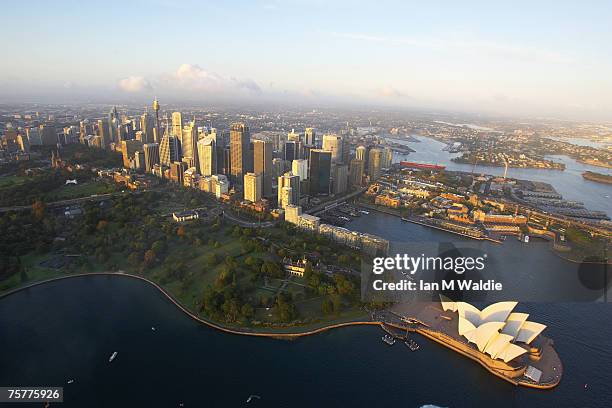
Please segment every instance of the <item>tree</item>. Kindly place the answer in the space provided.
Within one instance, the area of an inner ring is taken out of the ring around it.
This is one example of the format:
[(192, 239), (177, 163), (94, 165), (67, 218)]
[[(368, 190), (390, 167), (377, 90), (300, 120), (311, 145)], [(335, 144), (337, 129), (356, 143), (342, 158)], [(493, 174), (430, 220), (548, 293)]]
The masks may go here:
[(41, 220), (44, 218), (46, 205), (40, 200), (36, 200), (32, 205), (32, 211), (33, 215), (37, 220)]
[(245, 303), (241, 308), (241, 313), (243, 317), (247, 318), (247, 319), (252, 317), (254, 313), (254, 310), (252, 305), (248, 303)]
[(333, 305), (332, 301), (328, 298), (327, 297), (323, 299), (321, 306), (321, 310), (323, 314), (328, 315), (332, 314), (333, 312)]
[(178, 237), (184, 237), (186, 235), (186, 231), (184, 226), (180, 225), (182, 226), (179, 226), (176, 232)]
[(136, 252), (133, 252), (128, 256), (127, 260), (129, 264), (133, 266), (137, 266), (140, 262), (140, 254)]
[(144, 265), (148, 267), (154, 264), (156, 260), (156, 255), (155, 251), (151, 250), (147, 250), (144, 255)]

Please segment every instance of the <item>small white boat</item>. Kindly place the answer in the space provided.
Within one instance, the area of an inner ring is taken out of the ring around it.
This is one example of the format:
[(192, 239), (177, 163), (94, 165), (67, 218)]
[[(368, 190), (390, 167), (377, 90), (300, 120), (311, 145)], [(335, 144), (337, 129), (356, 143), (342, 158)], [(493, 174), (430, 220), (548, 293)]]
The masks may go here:
[(151, 328), (152, 331), (156, 331), (156, 328), (155, 327), (151, 327)]
[(69, 379), (67, 382), (67, 384), (71, 384), (74, 383), (74, 379)]
[(113, 352), (109, 358), (109, 360), (107, 361), (111, 362), (115, 359), (118, 353), (119, 352), (114, 351), (116, 352)]
[(261, 397), (257, 395), (250, 395), (246, 401), (248, 403), (250, 403), (254, 398), (259, 399), (261, 399)]

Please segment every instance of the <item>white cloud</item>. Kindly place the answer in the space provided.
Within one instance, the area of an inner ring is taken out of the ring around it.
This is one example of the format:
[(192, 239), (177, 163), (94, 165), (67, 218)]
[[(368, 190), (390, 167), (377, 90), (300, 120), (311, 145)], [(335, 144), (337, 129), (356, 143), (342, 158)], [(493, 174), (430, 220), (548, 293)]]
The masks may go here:
[(261, 93), (262, 91), (258, 84), (253, 80), (248, 78), (244, 79), (240, 79), (232, 77), (225, 77), (219, 74), (204, 69), (198, 65), (192, 64), (181, 64), (173, 75), (166, 77), (166, 81), (170, 86), (174, 85), (187, 90), (203, 91), (211, 93), (228, 93), (230, 94), (245, 91), (250, 94), (256, 93)]
[(379, 95), (384, 97), (391, 98), (397, 98), (406, 96), (403, 93), (396, 89), (392, 87), (387, 85), (380, 89), (378, 92)]
[(149, 81), (145, 78), (141, 76), (130, 76), (120, 80), (119, 83), (119, 88), (126, 92), (134, 93), (146, 91), (150, 91), (153, 89)]

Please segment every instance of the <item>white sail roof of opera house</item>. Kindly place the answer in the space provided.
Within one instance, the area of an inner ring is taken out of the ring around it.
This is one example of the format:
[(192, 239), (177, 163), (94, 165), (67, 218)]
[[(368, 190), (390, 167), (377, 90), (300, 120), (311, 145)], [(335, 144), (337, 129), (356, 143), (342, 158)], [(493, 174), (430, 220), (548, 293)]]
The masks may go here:
[(444, 311), (458, 312), (458, 333), (477, 346), (478, 350), (494, 358), (508, 362), (527, 352), (526, 348), (514, 343), (521, 343), (530, 344), (546, 327), (545, 325), (527, 320), (529, 314), (512, 312), (518, 302), (510, 301), (494, 303), (481, 310), (466, 302), (454, 302), (440, 294), (442, 306)]

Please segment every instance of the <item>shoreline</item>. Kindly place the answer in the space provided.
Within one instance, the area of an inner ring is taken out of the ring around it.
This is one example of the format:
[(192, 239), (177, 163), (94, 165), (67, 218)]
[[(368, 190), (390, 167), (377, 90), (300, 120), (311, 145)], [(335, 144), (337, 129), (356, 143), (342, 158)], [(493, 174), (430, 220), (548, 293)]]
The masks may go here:
[(229, 334), (256, 337), (264, 337), (282, 339), (288, 340), (320, 333), (337, 328), (361, 325), (381, 326), (383, 322), (357, 320), (325, 325), (317, 328), (288, 333), (278, 332), (265, 332), (251, 331), (235, 328), (230, 328), (202, 318), (196, 315), (159, 284), (145, 277), (123, 272), (93, 272), (89, 273), (81, 273), (51, 278), (36, 282), (20, 287), (12, 289), (4, 293), (0, 294), (0, 300), (12, 294), (38, 286), (49, 283), (75, 278), (93, 276), (120, 276), (139, 280), (150, 284), (160, 292), (177, 307), (189, 317), (194, 320), (209, 327)]

